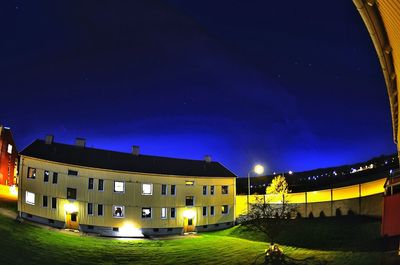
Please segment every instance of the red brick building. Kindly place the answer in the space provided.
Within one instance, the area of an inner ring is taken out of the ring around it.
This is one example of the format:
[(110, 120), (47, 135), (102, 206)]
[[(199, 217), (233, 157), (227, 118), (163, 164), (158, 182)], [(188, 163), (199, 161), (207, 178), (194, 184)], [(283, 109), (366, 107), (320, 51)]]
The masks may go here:
[(10, 128), (4, 127), (0, 125), (0, 185), (6, 185), (10, 186), (16, 184), (16, 174), (18, 159), (18, 154), (16, 146), (14, 142)]

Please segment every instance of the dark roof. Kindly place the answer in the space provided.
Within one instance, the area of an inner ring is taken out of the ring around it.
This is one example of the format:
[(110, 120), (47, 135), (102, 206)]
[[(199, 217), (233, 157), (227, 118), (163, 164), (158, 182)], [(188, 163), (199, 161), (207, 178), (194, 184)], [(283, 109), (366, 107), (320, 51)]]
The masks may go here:
[(83, 147), (58, 143), (46, 144), (44, 140), (36, 140), (22, 151), (20, 155), (52, 161), (74, 165), (96, 168), (133, 172), (150, 173), (172, 175), (210, 177), (235, 177), (237, 176), (218, 162), (208, 162), (201, 160), (193, 160), (163, 157), (144, 155), (135, 155), (128, 153), (119, 152), (99, 149)]

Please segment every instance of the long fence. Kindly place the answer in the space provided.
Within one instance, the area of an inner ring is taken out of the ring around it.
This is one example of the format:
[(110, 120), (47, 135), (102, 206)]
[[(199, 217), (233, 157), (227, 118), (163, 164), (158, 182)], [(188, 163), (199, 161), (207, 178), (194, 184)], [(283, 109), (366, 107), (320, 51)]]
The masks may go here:
[[(348, 186), (337, 188), (287, 194), (285, 199), (289, 202), (297, 205), (297, 212), (304, 217), (311, 215), (315, 217), (322, 215), (329, 216), (333, 216), (340, 213), (344, 215), (350, 213), (373, 216), (381, 216), (382, 206), (382, 195), (384, 191), (384, 184), (387, 178), (383, 178), (374, 181)], [(282, 195), (265, 194), (267, 195), (237, 195), (235, 203), (235, 216), (237, 217), (247, 212), (248, 206), (248, 196), (249, 198), (249, 203), (266, 202), (274, 204), (278, 204), (282, 202)]]

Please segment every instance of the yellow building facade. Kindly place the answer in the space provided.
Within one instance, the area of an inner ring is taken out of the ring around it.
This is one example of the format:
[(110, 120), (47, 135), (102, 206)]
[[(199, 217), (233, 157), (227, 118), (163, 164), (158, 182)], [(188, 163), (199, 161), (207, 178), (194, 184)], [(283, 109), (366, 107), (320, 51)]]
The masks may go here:
[(76, 146), (55, 143), (51, 140), (47, 141), (37, 140), (21, 152), (18, 209), (23, 218), (61, 228), (68, 228), (110, 236), (131, 236), (177, 234), (187, 232), (223, 229), (233, 225), (235, 217), (235, 184), (236, 176), (220, 164), (216, 162), (196, 160), (188, 160), (139, 155), (136, 150), (131, 154), (83, 147), (81, 143)]

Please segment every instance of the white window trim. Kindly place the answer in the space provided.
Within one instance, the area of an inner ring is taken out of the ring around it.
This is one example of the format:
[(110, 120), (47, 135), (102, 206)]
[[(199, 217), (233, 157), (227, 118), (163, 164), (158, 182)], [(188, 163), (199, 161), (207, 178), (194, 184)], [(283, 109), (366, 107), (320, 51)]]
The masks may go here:
[[(95, 182), (95, 178), (93, 178), (89, 177), (88, 180), (88, 191), (94, 191), (95, 189), (95, 185), (96, 187)], [(92, 189), (89, 188), (89, 179), (93, 179), (93, 185)]]
[[(161, 196), (167, 196), (168, 194), (168, 184), (161, 184), (161, 193), (160, 191)], [(164, 194), (162, 194), (162, 186), (165, 185), (166, 187), (166, 193)]]
[[(104, 207), (105, 209), (104, 204), (97, 204), (97, 216), (102, 217), (104, 216)], [(103, 214), (99, 215), (98, 210), (98, 205), (102, 205), (102, 213)]]
[[(126, 188), (125, 183), (125, 181), (118, 181), (114, 181), (114, 184), (113, 189), (114, 193), (118, 193), (121, 194), (125, 193)], [(115, 189), (115, 185), (117, 182), (119, 183), (123, 183), (123, 191), (116, 191)], [(103, 189), (104, 187), (104, 181), (103, 183)]]
[[(36, 194), (32, 192), (26, 191), (25, 196), (25, 203), (31, 205), (35, 205), (36, 199)], [(33, 203), (32, 201), (28, 201), (28, 197), (34, 198), (33, 199)]]
[[(49, 196), (47, 195), (42, 195), (42, 205), (41, 203), (42, 208), (49, 208)], [(48, 197), (47, 198), (47, 206), (43, 206), (44, 196)]]
[(89, 213), (88, 209), (89, 211), (89, 203), (87, 203), (87, 208), (88, 206), (87, 211), (87, 215), (90, 216), (94, 216), (94, 203), (91, 203), (92, 207), (92, 212), (90, 215)]
[[(203, 185), (202, 192), (203, 196), (207, 196), (208, 194), (208, 186), (207, 185)], [(206, 187), (206, 191), (204, 194), (204, 187)]]
[[(215, 195), (215, 185), (211, 185), (210, 187), (210, 195), (213, 196)], [(213, 194), (211, 191), (212, 190), (211, 187), (214, 187)]]
[[(167, 219), (168, 217), (168, 208), (166, 207), (162, 207), (161, 210), (161, 219)], [(165, 210), (165, 215), (163, 218), (162, 214), (164, 208)]]
[[(141, 219), (146, 220), (152, 219), (153, 217), (153, 208), (151, 207), (142, 207), (141, 212)], [(143, 217), (143, 208), (149, 208), (150, 210), (150, 217)]]
[[(151, 183), (142, 183), (141, 188), (141, 195), (145, 196), (149, 196), (153, 195), (153, 184)], [(145, 185), (150, 185), (150, 191), (149, 195), (148, 193), (144, 193), (143, 190), (143, 186)]]
[[(195, 205), (196, 202), (195, 197), (196, 196), (189, 195), (185, 196), (185, 206), (188, 207), (195, 207), (196, 203)], [(186, 205), (186, 197), (193, 197), (193, 205)]]
[[(112, 208), (112, 217), (115, 218), (122, 219), (120, 218), (125, 218), (125, 206), (117, 205), (113, 205)], [(114, 215), (115, 210), (113, 210), (117, 207), (121, 207), (122, 209), (123, 216), (118, 216)], [(103, 216), (104, 214), (104, 205), (103, 207)]]
[(105, 180), (104, 179), (100, 179), (103, 181), (103, 188), (101, 191), (99, 188), (99, 184), (100, 180), (99, 178), (97, 182), (98, 186), (97, 184), (97, 189), (93, 189), (96, 190), (99, 192), (104, 192), (105, 188)]

